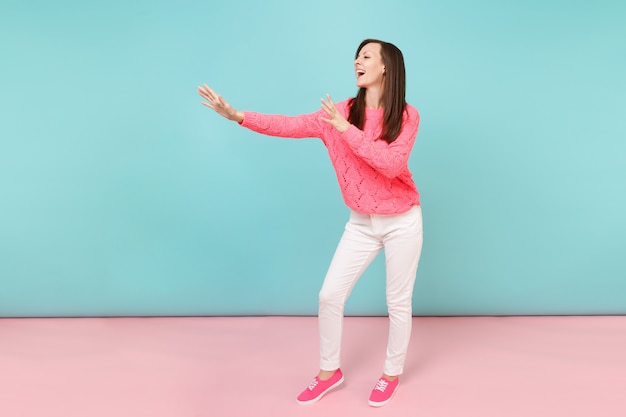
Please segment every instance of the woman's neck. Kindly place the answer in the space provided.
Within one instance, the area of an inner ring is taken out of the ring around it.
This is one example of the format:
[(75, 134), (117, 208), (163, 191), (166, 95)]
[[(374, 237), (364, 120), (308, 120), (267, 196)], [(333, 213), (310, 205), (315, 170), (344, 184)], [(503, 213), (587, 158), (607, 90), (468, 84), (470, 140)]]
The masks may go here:
[(382, 109), (382, 89), (371, 87), (366, 90), (365, 101), (365, 107), (369, 109)]

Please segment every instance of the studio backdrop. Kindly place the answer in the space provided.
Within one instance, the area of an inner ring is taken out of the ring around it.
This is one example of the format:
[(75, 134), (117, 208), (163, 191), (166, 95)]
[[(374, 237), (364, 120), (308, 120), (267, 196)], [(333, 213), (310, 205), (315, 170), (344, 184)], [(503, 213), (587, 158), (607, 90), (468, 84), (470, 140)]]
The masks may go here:
[[(318, 291), (349, 213), (344, 204), (326, 151), (320, 139), (281, 139), (258, 135), (222, 118), (200, 104), (196, 86), (206, 82), (238, 109), (294, 115), (316, 111), (327, 92), (337, 101), (356, 95), (353, 61), (357, 45), (367, 37), (392, 42), (403, 51), (407, 70), (407, 101), (419, 109), (422, 121), (409, 165), (421, 194), (424, 219), (424, 247), (415, 287), (415, 315), (626, 314), (626, 3), (615, 1), (533, 0), (522, 2), (488, 0), (288, 1), (41, 1), (2, 0), (0, 10), (0, 317), (56, 316), (316, 315)], [(345, 309), (348, 315), (385, 315), (384, 257), (381, 253), (357, 285)]]

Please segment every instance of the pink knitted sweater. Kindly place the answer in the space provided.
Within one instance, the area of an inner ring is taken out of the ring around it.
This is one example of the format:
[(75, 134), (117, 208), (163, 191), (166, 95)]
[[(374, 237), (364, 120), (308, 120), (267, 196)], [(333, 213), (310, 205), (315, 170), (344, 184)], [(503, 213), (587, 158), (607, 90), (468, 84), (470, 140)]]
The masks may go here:
[[(366, 116), (363, 131), (352, 125), (342, 134), (332, 126), (319, 119), (328, 118), (323, 110), (297, 116), (270, 115), (244, 111), (244, 119), (241, 125), (259, 133), (273, 136), (295, 138), (320, 138), (327, 148), (346, 205), (352, 209), (361, 213), (386, 215), (403, 213), (419, 204), (419, 194), (408, 168), (408, 160), (417, 134), (420, 117), (418, 111), (408, 104), (403, 117), (403, 124), (401, 132), (394, 142), (390, 144), (379, 138), (382, 130), (383, 109), (366, 109)], [(335, 104), (339, 112), (347, 119), (349, 110), (349, 99)]]

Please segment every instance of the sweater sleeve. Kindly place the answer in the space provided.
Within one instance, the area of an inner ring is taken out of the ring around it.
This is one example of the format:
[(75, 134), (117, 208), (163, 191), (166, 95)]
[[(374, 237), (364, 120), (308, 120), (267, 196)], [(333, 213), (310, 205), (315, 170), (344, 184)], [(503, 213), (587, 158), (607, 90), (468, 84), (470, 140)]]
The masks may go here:
[(356, 155), (357, 155), (369, 165), (386, 177), (390, 178), (394, 178), (401, 174), (407, 166), (411, 151), (416, 138), (420, 119), (419, 114), (415, 108), (408, 106), (403, 122), (401, 131), (397, 138), (390, 144), (384, 140), (376, 138), (352, 125), (342, 134), (344, 140)]
[(242, 126), (259, 133), (271, 136), (290, 138), (321, 138), (323, 129), (322, 121), (320, 121), (321, 111), (295, 116), (275, 115), (263, 114), (254, 112), (244, 111), (244, 119), (240, 126)]

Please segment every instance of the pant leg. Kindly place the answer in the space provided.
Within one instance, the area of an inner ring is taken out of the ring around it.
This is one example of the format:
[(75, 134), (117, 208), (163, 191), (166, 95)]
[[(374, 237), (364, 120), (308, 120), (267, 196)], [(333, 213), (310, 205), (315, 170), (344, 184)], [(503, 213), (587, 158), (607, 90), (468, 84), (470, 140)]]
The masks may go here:
[(340, 367), (340, 357), (344, 308), (347, 299), (357, 281), (382, 248), (382, 242), (372, 234), (370, 216), (353, 211), (331, 262), (319, 295), (319, 314), (318, 318), (320, 339), (320, 370), (333, 370)]
[(398, 375), (402, 374), (411, 335), (412, 317), (412, 298), (414, 285), (423, 242), (422, 215), (421, 209), (418, 205), (408, 212), (394, 219), (393, 228), (385, 237), (384, 244), (387, 277), (386, 286), (386, 293), (389, 318), (389, 334), (384, 371), (388, 375)]

